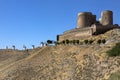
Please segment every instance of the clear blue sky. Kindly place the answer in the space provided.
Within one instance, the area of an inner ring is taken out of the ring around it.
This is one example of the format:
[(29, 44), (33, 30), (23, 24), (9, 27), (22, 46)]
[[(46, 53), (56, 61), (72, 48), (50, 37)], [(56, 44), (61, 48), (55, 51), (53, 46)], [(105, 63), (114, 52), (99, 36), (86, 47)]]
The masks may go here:
[(77, 19), (77, 14), (80, 12), (85, 12), (83, 11), (91, 12), (97, 15), (97, 19), (100, 18), (101, 12), (101, 11), (108, 10), (112, 10), (114, 13), (114, 23), (116, 23), (120, 24), (120, 0), (0, 0), (0, 48), (4, 48), (7, 46), (11, 47), (12, 45), (16, 45), (17, 48), (21, 49), (23, 46), (24, 43), (28, 48), (31, 48), (31, 44), (32, 45), (38, 46), (39, 45), (41, 41), (46, 41), (47, 39), (56, 40), (56, 35), (58, 34), (62, 34), (63, 32), (63, 31), (71, 29), (76, 27)]

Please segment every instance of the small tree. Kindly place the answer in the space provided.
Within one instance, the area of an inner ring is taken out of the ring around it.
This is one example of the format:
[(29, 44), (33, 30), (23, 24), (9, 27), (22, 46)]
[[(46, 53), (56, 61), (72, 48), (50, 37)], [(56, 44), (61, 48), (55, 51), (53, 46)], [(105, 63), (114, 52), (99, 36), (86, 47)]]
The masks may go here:
[(72, 41), (74, 45), (76, 44), (76, 40), (74, 40)]
[(6, 46), (6, 49), (8, 49), (8, 46)]
[(43, 46), (42, 47), (44, 46), (44, 42), (42, 42), (39, 44)]
[(57, 41), (59, 41), (59, 35), (57, 35)]
[(12, 46), (15, 51), (15, 45)]
[(83, 43), (82, 41), (79, 42), (81, 46)]
[(73, 44), (73, 40), (70, 40), (69, 43), (72, 44)]
[(67, 39), (66, 40), (66, 44), (69, 44), (70, 41)]
[(101, 44), (101, 40), (100, 39), (96, 42), (99, 44)]
[(63, 44), (65, 45), (65, 40), (63, 40), (62, 43)]
[(33, 50), (35, 47), (35, 45), (32, 45)]
[(87, 44), (88, 44), (88, 40), (84, 40), (84, 43)]
[(26, 51), (27, 49), (27, 48), (24, 44), (23, 47)]
[(76, 40), (76, 42), (78, 45), (80, 41), (78, 40)]
[(52, 44), (54, 42), (51, 40), (47, 40), (48, 45), (49, 44)]
[(105, 44), (106, 42), (105, 38), (104, 40), (103, 38), (102, 43)]
[(94, 41), (93, 40), (89, 40), (89, 44), (92, 44)]

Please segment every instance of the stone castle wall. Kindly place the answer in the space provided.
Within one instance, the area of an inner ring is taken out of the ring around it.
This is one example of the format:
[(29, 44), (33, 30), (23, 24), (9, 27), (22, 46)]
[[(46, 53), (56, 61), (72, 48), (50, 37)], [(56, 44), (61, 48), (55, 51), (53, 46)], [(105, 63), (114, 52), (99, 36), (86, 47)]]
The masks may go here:
[(65, 33), (61, 35), (60, 34), (58, 42), (60, 42), (67, 39), (72, 40), (76, 40), (85, 39), (89, 37), (89, 36), (101, 34), (106, 32), (107, 31), (119, 26), (120, 25), (115, 24), (117, 25), (113, 25), (113, 12), (108, 10), (107, 11), (103, 11), (101, 15), (100, 21), (96, 21), (96, 15), (94, 15), (90, 12), (83, 12), (78, 14), (77, 28), (63, 32)]
[(78, 29), (71, 31), (66, 32), (62, 35), (59, 36), (59, 42), (60, 42), (67, 39), (72, 40), (78, 40), (86, 37), (86, 38), (92, 35), (91, 28), (87, 27), (89, 28), (84, 28), (86, 29), (82, 28), (84, 29)]
[(94, 24), (90, 27), (94, 30), (92, 31), (94, 36), (95, 35), (96, 35), (104, 33), (107, 31), (112, 29), (116, 27), (113, 25), (108, 26), (104, 26), (100, 24)]

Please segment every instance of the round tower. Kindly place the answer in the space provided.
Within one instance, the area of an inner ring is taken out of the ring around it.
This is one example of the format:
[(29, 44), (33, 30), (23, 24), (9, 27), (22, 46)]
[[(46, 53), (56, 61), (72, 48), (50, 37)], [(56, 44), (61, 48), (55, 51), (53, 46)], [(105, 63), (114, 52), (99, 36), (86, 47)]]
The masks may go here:
[(101, 19), (100, 23), (103, 25), (113, 25), (113, 12), (108, 10), (104, 11), (101, 13)]
[(93, 16), (91, 12), (81, 12), (83, 13), (78, 13), (78, 19), (77, 24), (77, 28), (82, 28), (90, 26), (96, 21), (96, 16), (94, 14)]

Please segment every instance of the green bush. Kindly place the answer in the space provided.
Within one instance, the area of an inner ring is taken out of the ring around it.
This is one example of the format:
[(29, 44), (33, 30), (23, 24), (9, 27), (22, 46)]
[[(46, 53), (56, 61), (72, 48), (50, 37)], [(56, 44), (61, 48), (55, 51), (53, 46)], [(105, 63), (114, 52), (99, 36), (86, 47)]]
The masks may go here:
[(76, 44), (76, 40), (73, 40), (73, 44)]
[(80, 41), (79, 44), (82, 45), (83, 45), (84, 42)]
[(70, 42), (67, 38), (66, 40), (66, 44), (69, 44)]
[(100, 39), (96, 42), (99, 44), (101, 44), (102, 41)]
[(78, 45), (80, 41), (78, 40), (76, 40), (76, 42)]
[(68, 42), (71, 44), (73, 44), (73, 41), (71, 40)]
[(95, 40), (89, 40), (89, 44), (92, 44), (94, 41)]
[(47, 40), (48, 45), (49, 44), (52, 44), (54, 42), (51, 40)]
[(101, 41), (104, 45), (106, 42), (106, 40), (104, 39)]
[(111, 50), (107, 51), (108, 56), (112, 57), (116, 56), (120, 56), (120, 42), (116, 44)]
[(110, 76), (109, 80), (120, 80), (120, 71), (115, 73), (114, 73)]
[(62, 44), (65, 44), (65, 40), (64, 41), (63, 39)]
[(84, 40), (84, 43), (87, 44), (88, 44), (89, 41), (88, 40)]
[(56, 42), (56, 45), (59, 45), (60, 43), (61, 42)]

